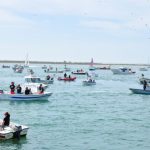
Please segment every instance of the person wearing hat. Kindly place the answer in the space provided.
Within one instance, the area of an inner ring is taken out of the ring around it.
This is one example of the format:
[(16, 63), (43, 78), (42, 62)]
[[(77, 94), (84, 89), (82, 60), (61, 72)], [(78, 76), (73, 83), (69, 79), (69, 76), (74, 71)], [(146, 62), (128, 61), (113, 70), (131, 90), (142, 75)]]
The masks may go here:
[(10, 88), (10, 92), (11, 94), (15, 94), (15, 87), (14, 82), (11, 82)]

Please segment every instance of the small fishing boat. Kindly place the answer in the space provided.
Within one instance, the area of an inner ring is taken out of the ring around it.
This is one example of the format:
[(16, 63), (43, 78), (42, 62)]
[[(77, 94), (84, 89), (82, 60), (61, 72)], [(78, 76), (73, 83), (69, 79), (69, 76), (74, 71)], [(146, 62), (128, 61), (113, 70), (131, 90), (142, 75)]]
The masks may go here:
[[(28, 127), (24, 125), (20, 125), (12, 122), (11, 121), (9, 126), (5, 126), (4, 128), (0, 127), (0, 140), (3, 140), (15, 138), (20, 138), (20, 136), (26, 136), (28, 131), (29, 127)], [(0, 124), (2, 124), (2, 120), (1, 119)]]
[(64, 78), (58, 77), (58, 80), (61, 81), (72, 81), (76, 80), (76, 77), (69, 77), (71, 78), (68, 77)]
[(53, 94), (49, 92), (45, 92), (41, 94), (37, 93), (30, 94), (26, 95), (24, 93), (20, 94), (10, 94), (10, 92), (1, 92), (0, 95), (0, 100), (4, 100), (19, 101), (23, 101), (21, 100), (25, 101), (36, 100), (36, 101), (43, 100), (48, 100), (48, 98)]
[(51, 69), (47, 69), (43, 71), (46, 73), (63, 73), (65, 71), (59, 70), (58, 71), (56, 67), (56, 70)]
[(43, 64), (42, 69), (47, 69), (47, 67), (48, 66), (44, 65)]
[(10, 66), (6, 65), (2, 65), (2, 68), (10, 68)]
[(133, 91), (132, 92), (132, 93), (137, 94), (139, 94), (150, 95), (150, 89), (145, 90), (141, 89), (137, 89), (131, 88), (129, 90)]
[(83, 85), (87, 86), (96, 85), (96, 84), (95, 80), (89, 79), (90, 80), (83, 81)]
[(110, 68), (110, 65), (102, 65), (99, 67), (97, 67), (97, 69), (104, 70), (110, 70), (111, 66)]
[(138, 69), (140, 70), (138, 71), (148, 71), (148, 69), (144, 67), (142, 67)]

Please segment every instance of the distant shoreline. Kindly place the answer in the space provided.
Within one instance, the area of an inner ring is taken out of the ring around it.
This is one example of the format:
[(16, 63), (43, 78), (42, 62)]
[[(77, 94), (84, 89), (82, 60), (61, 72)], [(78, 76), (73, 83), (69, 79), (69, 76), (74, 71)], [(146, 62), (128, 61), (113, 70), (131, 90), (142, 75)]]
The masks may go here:
[[(64, 62), (58, 62), (44, 61), (30, 61), (30, 64), (61, 64), (76, 65), (88, 65), (91, 63), (89, 62), (70, 62), (72, 61), (66, 62), (68, 61)], [(137, 64), (123, 63), (94, 63), (94, 65), (126, 65), (141, 66), (150, 66), (150, 64)], [(7, 64), (11, 63), (16, 64), (24, 64), (25, 61), (13, 60), (0, 60), (0, 64)]]

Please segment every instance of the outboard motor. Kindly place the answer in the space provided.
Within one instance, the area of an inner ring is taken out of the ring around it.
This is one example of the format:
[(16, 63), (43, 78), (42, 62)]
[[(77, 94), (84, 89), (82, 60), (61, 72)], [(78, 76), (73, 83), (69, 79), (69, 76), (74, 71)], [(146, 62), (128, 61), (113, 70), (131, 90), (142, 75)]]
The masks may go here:
[(18, 125), (15, 125), (15, 132), (13, 134), (13, 138), (18, 138), (16, 139), (20, 140), (20, 132), (22, 131), (22, 127), (20, 125), (16, 126)]

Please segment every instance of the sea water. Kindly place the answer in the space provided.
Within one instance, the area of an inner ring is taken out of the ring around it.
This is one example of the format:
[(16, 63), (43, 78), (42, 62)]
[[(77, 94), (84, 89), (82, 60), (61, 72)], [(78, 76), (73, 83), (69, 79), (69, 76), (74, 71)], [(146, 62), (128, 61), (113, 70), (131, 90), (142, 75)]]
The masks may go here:
[[(28, 102), (20, 101), (0, 101), (0, 118), (4, 118), (3, 113), (7, 111), (11, 114), (11, 121), (28, 126), (29, 128), (27, 136), (23, 137), (19, 140), (13, 139), (4, 141), (0, 141), (0, 150), (150, 150), (150, 96), (146, 95), (140, 95), (132, 94), (129, 88), (142, 88), (138, 79), (143, 72), (138, 71), (138, 67), (132, 67), (136, 71), (136, 75), (115, 75), (109, 70), (100, 70), (94, 71), (100, 76), (96, 78), (96, 85), (92, 86), (83, 86), (81, 81), (86, 80), (87, 76), (78, 76), (75, 82), (65, 82), (57, 80), (58, 76), (63, 76), (63, 74), (55, 74), (54, 84), (50, 85), (47, 91), (53, 92), (53, 95), (46, 101), (32, 101)], [(12, 69), (6, 69), (0, 68), (0, 89), (9, 90), (10, 81), (14, 81), (16, 85), (24, 82), (24, 77), (27, 73), (26, 68), (22, 74), (14, 73)], [(37, 76), (44, 78), (49, 74), (44, 72), (41, 67), (42, 65), (36, 66), (32, 68)], [(88, 66), (71, 66), (72, 71), (81, 68), (88, 72)], [(144, 73), (145, 77), (150, 77), (150, 70)], [(60, 70), (64, 66), (57, 66)]]

